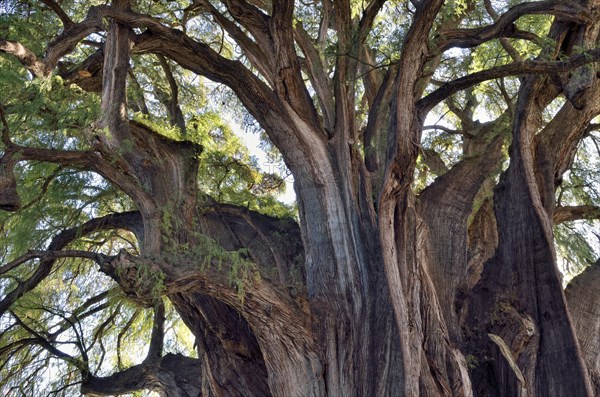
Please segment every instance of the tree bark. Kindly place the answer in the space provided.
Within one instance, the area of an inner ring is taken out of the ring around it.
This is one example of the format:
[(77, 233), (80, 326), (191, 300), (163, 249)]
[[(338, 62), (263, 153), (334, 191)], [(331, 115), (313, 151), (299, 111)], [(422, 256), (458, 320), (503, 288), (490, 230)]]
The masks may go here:
[(565, 291), (566, 298), (579, 344), (593, 384), (594, 392), (596, 396), (600, 395), (600, 320), (600, 300), (597, 292), (600, 279), (600, 263), (597, 261), (570, 282)]
[[(573, 55), (574, 48), (596, 45), (599, 29), (591, 13), (598, 2), (563, 3), (551, 1), (514, 6), (487, 27), (459, 30), (460, 16), (444, 30), (443, 0), (424, 0), (408, 5), (413, 22), (404, 38), (399, 60), (380, 74), (370, 62), (376, 59), (367, 46), (369, 33), (386, 1), (372, 0), (357, 18), (353, 1), (325, 0), (319, 38), (321, 45), (336, 36), (336, 58), (325, 64), (294, 12), (295, 1), (224, 0), (218, 7), (211, 1), (195, 1), (185, 12), (205, 12), (235, 40), (259, 75), (237, 60), (226, 59), (211, 47), (153, 17), (132, 11), (130, 0), (115, 0), (112, 5), (96, 7), (80, 25), (70, 20), (57, 3), (50, 2), (66, 28), (42, 60), (18, 43), (0, 39), (0, 51), (12, 54), (37, 77), (48, 76), (62, 55), (87, 34), (102, 30), (102, 17), (110, 20), (104, 47), (63, 77), (90, 90), (98, 90), (101, 70), (102, 119), (86, 133), (90, 151), (65, 151), (22, 147), (7, 140), (0, 164), (0, 209), (15, 211), (19, 206), (14, 170), (17, 152), (22, 160), (48, 161), (97, 172), (132, 199), (139, 212), (87, 223), (79, 232), (116, 227), (133, 230), (140, 243), (140, 256), (123, 251), (112, 257), (98, 254), (100, 270), (113, 278), (124, 292), (142, 306), (156, 306), (165, 295), (196, 339), (198, 359), (162, 353), (162, 321), (155, 321), (149, 357), (140, 364), (103, 378), (84, 371), (81, 392), (99, 396), (149, 389), (165, 396), (535, 396), (592, 395), (592, 381), (598, 382), (599, 359), (593, 352), (597, 344), (584, 295), (596, 278), (590, 269), (570, 289), (577, 340), (561, 286), (553, 245), (552, 223), (597, 213), (597, 207), (555, 208), (555, 192), (592, 120), (600, 112), (598, 79), (586, 64), (600, 58), (600, 49)], [(198, 145), (166, 138), (145, 125), (128, 120), (126, 92), (131, 53), (159, 55), (171, 93), (156, 92), (167, 108), (170, 124), (186, 130), (171, 62), (230, 87), (278, 148), (295, 179), (300, 221), (278, 219), (231, 205), (219, 204), (198, 194)], [(449, 107), (463, 122), (463, 158), (451, 167), (437, 166), (440, 176), (417, 196), (413, 189), (425, 118), (431, 109), (454, 93), (495, 77), (522, 76), (517, 105), (486, 126), (472, 120), (475, 104), (462, 111), (449, 101)], [(557, 44), (534, 61), (521, 61), (456, 78), (423, 95), (446, 48), (471, 48), (497, 37), (537, 38), (512, 26), (521, 15), (541, 13), (557, 16), (549, 35)], [(56, 256), (29, 256), (44, 258), (31, 276), (0, 301), (0, 313), (50, 275), (57, 253), (75, 239), (76, 229), (61, 233), (48, 247)], [(504, 127), (509, 116), (513, 116), (509, 166), (492, 192), (503, 156)], [(551, 123), (543, 124), (541, 112), (561, 93), (568, 99)], [(369, 111), (366, 127), (361, 125), (357, 96), (363, 87)], [(313, 90), (306, 88), (303, 72), (308, 74)], [(299, 58), (296, 43), (306, 58)]]
[[(494, 360), (477, 368), (474, 378), (480, 380), (476, 387), (478, 396), (496, 389), (496, 395), (567, 395), (571, 393), (589, 396), (593, 395), (567, 310), (552, 244), (551, 218), (542, 204), (539, 187), (534, 176), (533, 147), (533, 133), (540, 110), (534, 94), (543, 83), (531, 76), (522, 87), (513, 129), (513, 141), (510, 152), (511, 163), (494, 192), (494, 203), (499, 239), (495, 254), (486, 265), (481, 279), (474, 290), (469, 309), (468, 332), (472, 334), (471, 348), (474, 353), (487, 352)], [(488, 337), (490, 333), (500, 338), (506, 346), (505, 350), (491, 343)], [(491, 379), (484, 374), (490, 370), (496, 377)]]

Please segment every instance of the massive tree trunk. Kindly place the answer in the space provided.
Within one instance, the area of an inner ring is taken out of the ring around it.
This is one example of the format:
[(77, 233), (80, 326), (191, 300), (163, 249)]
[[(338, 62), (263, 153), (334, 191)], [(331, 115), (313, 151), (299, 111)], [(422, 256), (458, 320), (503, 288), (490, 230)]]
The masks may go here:
[[(373, 70), (358, 74), (372, 58), (365, 42), (384, 1), (370, 1), (357, 21), (349, 1), (324, 1), (329, 27), (338, 35), (335, 73), (328, 73), (307, 32), (295, 26), (294, 1), (276, 1), (268, 8), (260, 1), (223, 1), (219, 8), (207, 1), (196, 2), (185, 11), (201, 9), (234, 38), (260, 77), (240, 62), (223, 58), (213, 48), (151, 17), (133, 12), (129, 0), (117, 0), (90, 13), (91, 29), (102, 30), (98, 15), (111, 20), (105, 44), (85, 62), (102, 69), (102, 119), (86, 133), (90, 151), (68, 152), (22, 147), (5, 138), (6, 151), (0, 162), (0, 209), (14, 211), (20, 207), (13, 167), (21, 160), (47, 161), (97, 172), (130, 197), (138, 209), (133, 222), (115, 226), (134, 231), (140, 245), (139, 256), (123, 251), (114, 256), (76, 254), (93, 260), (139, 305), (155, 308), (155, 322), (148, 356), (141, 364), (107, 377), (98, 377), (83, 367), (81, 392), (96, 396), (150, 389), (169, 396), (593, 396), (591, 379), (598, 382), (598, 357), (588, 351), (598, 344), (585, 324), (596, 324), (578, 297), (594, 279), (591, 269), (570, 290), (575, 330), (566, 303), (553, 245), (554, 194), (591, 120), (600, 112), (598, 78), (586, 68), (584, 56), (573, 55), (575, 46), (590, 46), (598, 40), (598, 22), (587, 17), (593, 6), (583, 1), (577, 6), (547, 2), (548, 12), (558, 15), (549, 33), (558, 47), (544, 50), (537, 60), (457, 79), (425, 95), (431, 71), (439, 65), (442, 50), (456, 46), (471, 48), (486, 40), (519, 33), (508, 24), (524, 13), (541, 13), (537, 5), (516, 7), (488, 28), (435, 30), (445, 2), (438, 0), (415, 1), (413, 21), (404, 38), (399, 61), (380, 74)], [(197, 182), (199, 145), (167, 138), (146, 125), (128, 120), (126, 86), (131, 52), (158, 55), (172, 93), (156, 93), (168, 109), (169, 123), (185, 131), (185, 121), (177, 102), (177, 85), (167, 60), (229, 86), (278, 148), (294, 177), (299, 211), (298, 220), (275, 218), (199, 195)], [(433, 107), (453, 93), (489, 78), (525, 73), (515, 107), (487, 124), (472, 120), (474, 105), (449, 106), (462, 122), (463, 156), (455, 165), (435, 167), (440, 176), (420, 192), (415, 192), (414, 179), (426, 117)], [(198, 359), (162, 353), (162, 299), (167, 298), (195, 338)], [(53, 261), (46, 258), (39, 271), (0, 302), (2, 312), (50, 273)], [(360, 128), (355, 80), (361, 79), (370, 109), (364, 130)], [(544, 108), (562, 92), (568, 100), (550, 124), (541, 121)], [(35, 62), (25, 56), (21, 62), (37, 75), (47, 74), (53, 59)], [(496, 183), (510, 138), (509, 165)], [(574, 68), (585, 77), (584, 84), (566, 72)], [(308, 71), (313, 89), (309, 93), (302, 76)], [(48, 251), (62, 250), (67, 244), (59, 240)], [(448, 26), (458, 27), (461, 18), (454, 16)], [(552, 77), (536, 75), (555, 71), (562, 74)], [(572, 54), (572, 62), (553, 61)], [(3, 52), (15, 47), (3, 41)], [(296, 43), (305, 55), (300, 60)]]

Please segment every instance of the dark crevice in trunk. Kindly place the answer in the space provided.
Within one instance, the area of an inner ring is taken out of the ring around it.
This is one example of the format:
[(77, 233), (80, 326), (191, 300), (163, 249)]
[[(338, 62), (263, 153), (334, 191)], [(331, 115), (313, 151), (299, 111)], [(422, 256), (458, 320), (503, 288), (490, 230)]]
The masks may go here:
[(248, 324), (235, 310), (213, 298), (197, 294), (177, 294), (170, 297), (173, 304), (184, 322), (196, 338), (195, 344), (198, 352), (198, 356), (202, 364), (197, 382), (202, 388), (202, 396), (270, 396), (267, 370), (257, 341)]
[[(561, 276), (557, 268), (553, 245), (550, 215), (545, 211), (533, 173), (533, 160), (532, 139), (539, 103), (532, 99), (539, 81), (530, 79), (521, 89), (521, 96), (515, 120), (513, 143), (510, 151), (511, 163), (494, 192), (494, 204), (499, 240), (495, 255), (486, 263), (482, 276), (471, 297), (466, 331), (469, 339), (470, 353), (482, 363), (473, 372), (473, 379), (477, 380), (476, 391), (480, 396), (497, 382), (496, 396), (511, 395), (591, 395), (589, 379), (580, 357), (580, 350), (574, 335), (561, 286)], [(498, 347), (504, 343), (506, 350)], [(519, 371), (524, 379), (520, 380)]]
[(493, 176), (502, 157), (502, 137), (498, 137), (477, 156), (469, 157), (452, 167), (450, 171), (439, 177), (420, 194), (418, 211), (429, 228), (429, 249), (431, 277), (445, 318), (454, 342), (458, 343), (462, 339), (459, 319), (460, 313), (455, 303), (460, 290), (466, 290), (468, 283), (466, 283), (468, 268), (468, 219), (473, 210), (474, 202), (485, 180)]

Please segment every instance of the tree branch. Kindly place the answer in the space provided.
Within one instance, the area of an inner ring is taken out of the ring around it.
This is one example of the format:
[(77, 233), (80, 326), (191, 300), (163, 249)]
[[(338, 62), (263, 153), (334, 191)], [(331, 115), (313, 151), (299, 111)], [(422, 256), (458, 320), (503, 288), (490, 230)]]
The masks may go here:
[(119, 332), (117, 339), (116, 349), (117, 359), (117, 368), (121, 371), (124, 367), (122, 362), (121, 353), (121, 347), (123, 338), (127, 332), (128, 332), (135, 321), (139, 316), (142, 312), (142, 309), (137, 306), (134, 312), (127, 322), (122, 328)]
[(85, 311), (92, 306), (100, 302), (110, 296), (110, 294), (117, 290), (118, 286), (109, 290), (107, 290), (88, 299), (81, 305), (75, 309), (73, 311), (69, 317), (65, 319), (62, 323), (57, 325), (58, 329), (50, 334), (49, 335), (49, 340), (54, 340), (63, 332), (67, 330), (74, 322), (78, 322), (83, 319), (110, 307), (110, 303), (108, 301), (96, 306), (89, 310)]
[(33, 250), (4, 265), (0, 266), (0, 274), (3, 274), (33, 259), (41, 259), (45, 261), (58, 259), (61, 258), (86, 258), (94, 261), (100, 264), (107, 258), (106, 255), (87, 251), (77, 250), (46, 251), (45, 251)]
[(579, 206), (557, 206), (554, 211), (553, 216), (553, 221), (555, 225), (560, 224), (566, 222), (584, 219), (592, 220), (595, 219), (600, 219), (600, 207), (593, 205), (583, 205)]
[(254, 37), (261, 48), (269, 53), (274, 50), (272, 39), (269, 32), (269, 21), (270, 17), (261, 11), (260, 9), (244, 0), (222, 0), (224, 4), (232, 17)]
[[(502, 37), (499, 39), (502, 46), (515, 62), (519, 62), (523, 60), (522, 59), (519, 53), (509, 41), (506, 37)], [(491, 0), (484, 0), (484, 6), (486, 10), (496, 23), (500, 17), (493, 7)]]
[(275, 67), (276, 72), (274, 89), (280, 100), (287, 102), (297, 115), (316, 130), (320, 132), (322, 124), (302, 77), (301, 68), (295, 47), (293, 21), (294, 1), (290, 0), (278, 0), (273, 2), (272, 16), (269, 22), (270, 34), (272, 38), (275, 55)]
[(86, 19), (80, 23), (68, 25), (58, 37), (49, 44), (46, 50), (46, 54), (44, 58), (40, 60), (34, 53), (16, 41), (0, 40), (0, 52), (8, 53), (14, 55), (35, 77), (47, 77), (56, 66), (60, 58), (64, 55), (72, 51), (79, 42), (90, 34), (103, 30), (102, 21), (102, 16), (98, 7), (91, 7), (88, 12)]
[(458, 135), (471, 135), (470, 137), (472, 137), (472, 135), (464, 132), (464, 131), (459, 130), (455, 130), (442, 125), (429, 125), (423, 127), (423, 130), (439, 130), (445, 132), (449, 134)]
[(154, 308), (154, 318), (152, 330), (150, 343), (148, 352), (144, 362), (162, 357), (164, 338), (165, 309), (164, 304), (161, 299), (158, 304)]
[(552, 1), (538, 1), (534, 2), (527, 2), (516, 5), (500, 16), (496, 22), (490, 26), (473, 29), (454, 29), (439, 32), (442, 39), (439, 44), (441, 52), (453, 47), (468, 48), (474, 47), (482, 43), (498, 37), (512, 37), (521, 35), (527, 32), (518, 32), (513, 25), (514, 21), (525, 15), (533, 15), (538, 14), (549, 15), (553, 15), (565, 21), (570, 21), (578, 23), (593, 22), (593, 18), (587, 9), (574, 2)]
[(173, 393), (179, 390), (179, 395), (201, 395), (201, 390), (185, 390), (196, 384), (201, 377), (201, 360), (170, 353), (161, 358), (140, 364), (106, 377), (98, 377), (88, 374), (84, 377), (81, 387), (81, 393), (96, 397), (118, 395), (144, 389)]
[(40, 0), (53, 11), (54, 11), (59, 18), (62, 22), (65, 29), (71, 27), (75, 24), (72, 19), (68, 16), (56, 1), (52, 0)]
[(282, 101), (268, 86), (239, 62), (227, 59), (221, 56), (204, 43), (197, 42), (179, 31), (165, 27), (152, 18), (129, 12), (117, 12), (111, 10), (111, 16), (131, 24), (135, 27), (148, 27), (146, 31), (137, 38), (134, 51), (138, 53), (151, 53), (162, 54), (173, 60), (184, 68), (217, 82), (223, 83), (234, 91), (242, 103), (266, 131), (275, 146), (281, 150), (287, 164), (292, 171), (305, 166), (307, 161), (318, 161), (313, 157), (317, 151), (314, 146), (323, 143), (321, 131), (301, 118), (297, 108), (292, 108), (286, 101)]
[(87, 371), (87, 363), (79, 360), (72, 356), (62, 351), (57, 348), (50, 342), (26, 324), (12, 311), (10, 311), (11, 315), (15, 318), (16, 321), (21, 327), (35, 338), (35, 343), (43, 348), (56, 357), (67, 362), (72, 364), (76, 367), (82, 371)]
[(421, 153), (423, 161), (427, 166), (436, 176), (440, 176), (444, 174), (448, 171), (448, 168), (440, 156), (435, 150), (431, 149), (422, 149)]
[(307, 74), (309, 78), (321, 105), (324, 121), (325, 129), (331, 133), (333, 130), (335, 116), (334, 111), (334, 100), (332, 94), (332, 84), (331, 80), (328, 76), (320, 57), (319, 53), (314, 46), (308, 33), (306, 32), (301, 23), (297, 22), (295, 29), (295, 38), (305, 57), (305, 63), (307, 67)]
[(20, 43), (15, 41), (0, 39), (0, 51), (15, 56), (19, 62), (29, 70), (35, 77), (41, 77), (45, 75), (46, 66), (44, 62), (39, 60), (35, 54)]
[[(138, 238), (143, 237), (143, 232), (140, 213), (136, 212), (129, 212), (113, 214), (98, 218), (91, 219), (81, 226), (65, 230), (54, 237), (48, 247), (48, 251), (60, 251), (70, 243), (79, 237), (99, 230), (122, 229), (133, 231)], [(7, 294), (0, 302), (0, 316), (6, 312), (14, 302), (28, 292), (32, 290), (49, 275), (56, 260), (54, 257), (41, 261), (37, 268), (27, 280), (19, 282), (18, 286)]]
[(275, 66), (272, 61), (272, 57), (266, 55), (264, 51), (271, 47), (271, 43), (257, 43), (252, 40), (234, 23), (221, 14), (209, 1), (202, 1), (217, 22), (236, 42), (240, 46), (251, 63), (268, 82), (272, 87), (274, 84), (274, 77), (273, 73)]
[(436, 105), (451, 95), (459, 91), (485, 81), (501, 77), (526, 75), (531, 74), (545, 74), (563, 72), (569, 71), (590, 63), (600, 60), (600, 49), (594, 49), (572, 56), (566, 60), (560, 61), (533, 61), (529, 60), (505, 65), (474, 73), (445, 83), (439, 88), (417, 102), (417, 107), (421, 117), (427, 114)]
[(179, 128), (184, 137), (186, 133), (186, 129), (185, 120), (181, 109), (179, 105), (179, 98), (178, 100), (179, 92), (178, 85), (173, 74), (170, 66), (164, 56), (158, 55), (159, 62), (164, 72), (171, 91), (170, 96), (165, 102), (171, 125)]
[(372, 28), (375, 19), (387, 1), (388, 0), (372, 0), (368, 5), (363, 12), (361, 19), (359, 23), (358, 31), (358, 35), (357, 39), (358, 45), (362, 47), (368, 35)]
[(11, 145), (10, 132), (10, 130), (7, 119), (6, 119), (4, 110), (4, 106), (0, 103), (0, 120), (2, 124), (2, 128), (1, 139), (3, 144), (7, 147)]

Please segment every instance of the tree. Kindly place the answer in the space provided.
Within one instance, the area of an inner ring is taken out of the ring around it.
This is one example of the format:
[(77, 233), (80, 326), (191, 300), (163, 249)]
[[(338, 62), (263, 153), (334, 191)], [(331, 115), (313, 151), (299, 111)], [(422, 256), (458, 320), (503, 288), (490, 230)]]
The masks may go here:
[[(564, 252), (569, 236), (586, 236), (576, 227), (558, 228), (579, 219), (599, 218), (594, 169), (584, 168), (585, 160), (597, 162), (595, 117), (600, 113), (598, 70), (600, 21), (598, 1), (476, 2), (466, 0), (372, 1), (208, 0), (162, 2), (115, 0), (109, 3), (43, 0), (4, 4), (1, 69), (3, 155), (0, 161), (0, 206), (4, 211), (0, 355), (3, 391), (17, 395), (35, 393), (42, 386), (64, 394), (81, 392), (97, 396), (153, 390), (164, 396), (377, 396), (382, 395), (427, 396), (590, 396), (598, 392), (598, 352), (581, 349), (577, 337), (589, 347), (598, 321), (584, 307), (595, 283), (579, 283), (576, 301), (582, 306), (568, 312), (553, 237)], [(282, 179), (261, 173), (215, 115), (202, 108), (213, 99), (196, 75), (229, 88), (222, 106), (242, 107), (293, 175), (298, 217), (268, 194)], [(125, 357), (123, 344), (148, 346), (143, 355)], [(196, 343), (186, 352), (176, 333), (191, 332)], [(590, 256), (590, 244), (583, 242), (576, 254)], [(36, 379), (50, 365), (51, 381)]]

